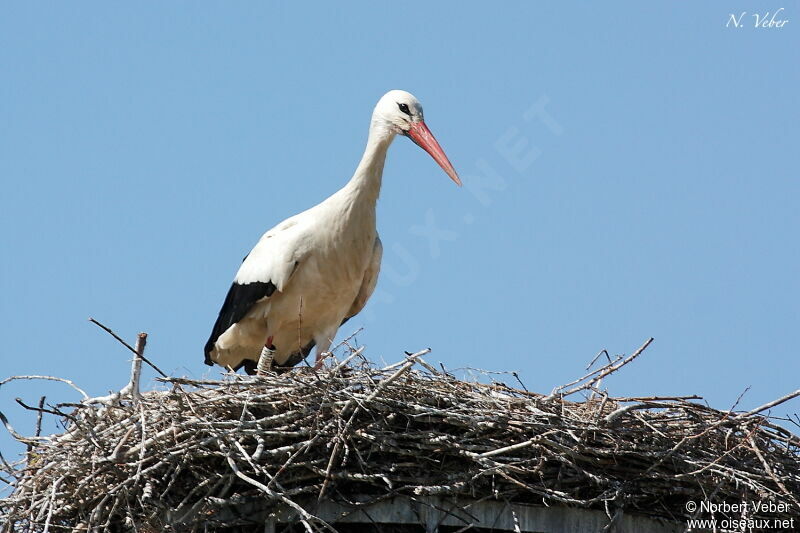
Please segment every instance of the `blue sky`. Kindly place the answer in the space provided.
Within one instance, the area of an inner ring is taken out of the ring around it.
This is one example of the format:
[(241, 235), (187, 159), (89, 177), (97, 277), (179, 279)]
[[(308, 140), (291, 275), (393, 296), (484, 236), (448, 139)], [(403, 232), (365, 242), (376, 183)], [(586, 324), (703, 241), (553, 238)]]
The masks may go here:
[[(348, 180), (362, 153), (372, 106), (384, 92), (396, 88), (412, 91), (425, 106), (426, 120), (466, 184), (458, 190), (426, 154), (402, 137), (390, 149), (379, 208), (379, 228), (385, 248), (382, 274), (372, 304), (339, 335), (364, 327), (358, 338), (373, 360), (395, 361), (406, 351), (432, 347), (431, 362), (517, 372), (529, 389), (545, 392), (576, 377), (599, 349), (629, 354), (651, 335), (657, 340), (639, 361), (605, 383), (615, 395), (698, 394), (724, 410), (749, 386), (740, 406), (749, 409), (798, 388), (800, 177), (800, 74), (797, 68), (800, 16), (796, 3), (504, 3), (501, 7), (458, 2), (275, 6), (262, 2), (97, 4), (6, 4), (0, 17), (0, 136), (1, 224), (0, 376), (43, 373), (72, 379), (93, 395), (120, 388), (128, 380), (128, 353), (86, 319), (95, 316), (132, 342), (137, 331), (149, 332), (148, 355), (172, 375), (218, 376), (202, 363), (202, 347), (240, 260), (266, 229), (330, 195)], [(12, 401), (18, 396), (33, 404), (42, 393), (52, 402), (78, 399), (62, 385), (27, 383), (0, 387), (0, 408), (22, 432), (31, 432), (34, 419)], [(782, 8), (783, 28), (754, 29), (752, 15)], [(743, 28), (725, 27), (730, 13), (748, 12)], [(0, 451), (12, 458), (20, 449), (2, 432)], [(800, 412), (797, 399), (775, 414)]]

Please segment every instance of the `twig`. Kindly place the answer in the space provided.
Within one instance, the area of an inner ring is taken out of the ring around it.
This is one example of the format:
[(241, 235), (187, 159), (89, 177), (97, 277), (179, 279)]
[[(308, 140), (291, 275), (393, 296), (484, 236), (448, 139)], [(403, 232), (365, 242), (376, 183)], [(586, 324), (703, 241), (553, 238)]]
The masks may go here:
[[(615, 359), (604, 366), (596, 369), (574, 380), (553, 389), (550, 395), (546, 396), (547, 400), (554, 399), (559, 393), (559, 392), (571, 386), (582, 382), (602, 372), (606, 369), (613, 366), (613, 364), (623, 359), (623, 356), (619, 355)], [(582, 387), (576, 390), (583, 390), (583, 387)]]
[(131, 375), (129, 383), (119, 391), (119, 396), (123, 396), (130, 395), (131, 399), (134, 403), (138, 403), (140, 396), (140, 386), (141, 364), (144, 359), (143, 355), (147, 340), (147, 333), (142, 332), (138, 334), (134, 352), (134, 357), (131, 366)]
[(794, 495), (790, 492), (782, 481), (777, 478), (772, 468), (766, 460), (756, 443), (751, 433), (748, 437), (748, 442), (750, 443), (752, 451), (754, 452), (764, 467), (765, 470), (775, 483), (783, 492), (787, 496), (793, 500), (796, 506), (800, 507), (800, 503)]
[[(415, 359), (432, 351), (428, 348), (413, 354), (408, 355), (398, 370), (394, 372), (391, 376), (381, 381), (375, 389), (366, 399), (363, 403), (356, 407), (343, 429), (341, 434), (345, 434), (353, 422), (358, 411), (366, 404), (370, 402), (383, 390), (390, 384), (410, 369), (415, 363)], [(326, 475), (318, 499), (322, 498), (331, 479), (330, 474), (344, 438), (337, 438), (329, 459), (326, 471)], [(356, 403), (354, 399), (350, 399), (342, 411), (345, 412)], [(390, 365), (391, 368), (396, 365)]]
[(59, 417), (63, 417), (68, 419), (75, 423), (80, 423), (76, 417), (68, 413), (65, 413), (61, 411), (52, 409), (48, 409), (43, 407), (35, 407), (27, 405), (21, 398), (15, 398), (15, 402), (27, 410), (35, 411), (39, 413), (39, 415), (42, 413), (46, 413), (54, 415)]
[(608, 352), (607, 349), (601, 349), (595, 356), (587, 365), (585, 369), (585, 370), (589, 370), (600, 357), (601, 355), (605, 355), (609, 363), (611, 363), (611, 360)]
[(339, 363), (331, 369), (331, 373), (337, 373), (349, 363), (353, 359), (360, 356), (363, 352), (366, 347), (363, 346), (353, 351), (348, 357), (346, 357), (343, 361)]
[[(600, 380), (623, 367), (631, 362), (641, 355), (648, 346), (653, 342), (654, 338), (651, 337), (631, 355), (619, 362), (619, 358), (613, 362), (601, 368), (599, 372), (594, 372), (587, 375), (576, 382), (558, 388), (546, 398), (551, 399), (558, 393), (563, 397), (566, 397), (577, 392), (590, 388), (592, 382), (596, 382)], [(597, 374), (590, 383), (574, 387), (565, 392), (562, 392), (565, 387), (584, 380), (592, 375)]]
[(0, 420), (6, 429), (13, 438), (18, 441), (22, 443), (29, 444), (34, 444), (38, 442), (42, 437), (36, 438), (31, 438), (25, 437), (16, 432), (9, 422), (7, 418), (1, 410), (0, 413)]
[[(41, 435), (44, 405), (46, 397), (41, 395), (38, 405), (38, 410), (36, 422), (36, 427), (34, 436), (38, 439)], [(33, 447), (32, 443), (27, 443), (28, 462), (30, 462), (31, 454)]]
[[(108, 327), (91, 317), (88, 320), (98, 326), (109, 334), (118, 341), (124, 346), (128, 349), (135, 354), (137, 354), (136, 349), (130, 345)], [(147, 364), (162, 376), (162, 377), (167, 378), (168, 376), (146, 357), (140, 354), (141, 360)]]
[(737, 415), (737, 418), (744, 418), (749, 417), (762, 412), (776, 406), (786, 402), (799, 396), (800, 396), (800, 389), (795, 391), (773, 401), (767, 403), (763, 405), (745, 413)]
[(20, 376), (11, 376), (0, 381), (0, 386), (4, 385), (12, 381), (19, 380), (45, 380), (61, 382), (67, 384), (83, 396), (84, 399), (88, 399), (88, 395), (70, 380), (51, 376), (39, 375), (22, 375)]
[(512, 374), (517, 381), (520, 385), (525, 391), (526, 393), (530, 393), (529, 392), (527, 388), (521, 380), (517, 372), (512, 372)]
[(56, 492), (60, 483), (63, 479), (63, 477), (58, 479), (53, 483), (51, 487), (50, 496), (47, 515), (44, 525), (44, 533), (48, 533), (54, 509), (56, 494)]
[(282, 501), (296, 511), (303, 518), (301, 520), (308, 531), (313, 531), (309, 523), (316, 520), (335, 533), (336, 530), (324, 521), (312, 515), (296, 503), (282, 495), (276, 493), (260, 482), (243, 473), (230, 456), (228, 454), (227, 461), (231, 469), (235, 475), (266, 494), (271, 497)]

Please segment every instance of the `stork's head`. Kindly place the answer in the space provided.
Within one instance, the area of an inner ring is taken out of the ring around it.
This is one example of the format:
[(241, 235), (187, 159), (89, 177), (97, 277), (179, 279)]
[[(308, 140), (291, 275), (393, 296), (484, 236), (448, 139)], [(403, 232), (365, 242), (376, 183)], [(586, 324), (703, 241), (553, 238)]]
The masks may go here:
[(375, 108), (373, 115), (373, 120), (380, 120), (394, 133), (409, 137), (413, 142), (429, 153), (455, 183), (460, 186), (461, 182), (455, 170), (433, 135), (425, 124), (422, 106), (418, 100), (410, 93), (400, 90), (392, 90), (385, 94), (379, 101)]

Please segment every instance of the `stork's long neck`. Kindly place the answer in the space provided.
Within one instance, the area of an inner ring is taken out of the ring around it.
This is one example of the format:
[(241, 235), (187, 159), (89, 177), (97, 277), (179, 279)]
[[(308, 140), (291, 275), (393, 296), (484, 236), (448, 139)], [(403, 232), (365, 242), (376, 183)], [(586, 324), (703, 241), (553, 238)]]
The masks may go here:
[(373, 118), (369, 132), (367, 144), (361, 160), (353, 176), (347, 185), (356, 202), (374, 207), (380, 192), (382, 177), (387, 151), (395, 136), (387, 125), (378, 119)]

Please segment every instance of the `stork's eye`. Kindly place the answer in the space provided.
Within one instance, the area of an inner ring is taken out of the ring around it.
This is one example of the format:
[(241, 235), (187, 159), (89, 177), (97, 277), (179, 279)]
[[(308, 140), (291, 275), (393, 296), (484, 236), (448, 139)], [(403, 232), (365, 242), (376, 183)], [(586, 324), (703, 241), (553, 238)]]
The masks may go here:
[(411, 114), (408, 105), (404, 103), (398, 103), (398, 108), (399, 106), (400, 111), (410, 116), (411, 116)]

